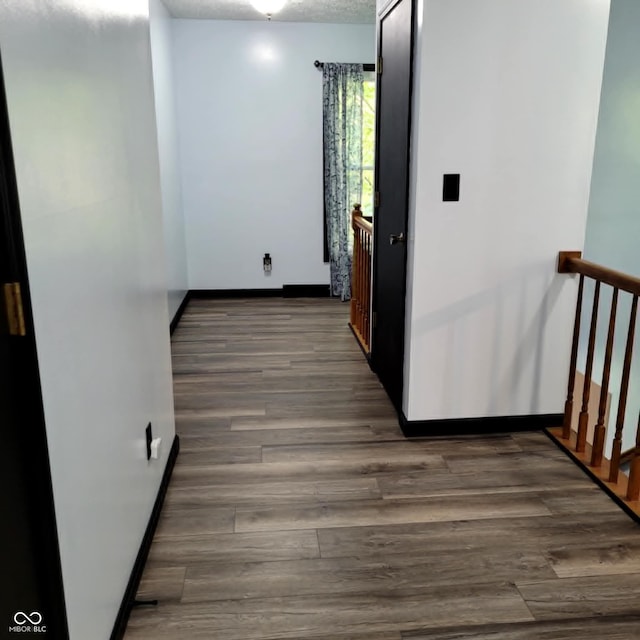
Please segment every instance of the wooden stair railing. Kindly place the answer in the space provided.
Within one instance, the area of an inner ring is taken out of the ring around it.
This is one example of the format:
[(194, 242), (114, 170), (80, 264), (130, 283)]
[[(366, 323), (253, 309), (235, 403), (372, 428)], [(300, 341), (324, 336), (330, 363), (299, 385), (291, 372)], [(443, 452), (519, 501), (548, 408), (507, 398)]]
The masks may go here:
[[(553, 439), (583, 467), (630, 513), (636, 517), (640, 517), (640, 420), (636, 427), (635, 447), (622, 454), (622, 439), (624, 428), (635, 335), (638, 301), (640, 294), (640, 279), (596, 264), (582, 259), (580, 252), (560, 252), (558, 262), (558, 273), (579, 274), (579, 284), (570, 361), (567, 396), (562, 427), (548, 430)], [(605, 451), (606, 430), (605, 423), (619, 296), (620, 292), (632, 295), (621, 377), (617, 414), (615, 421), (615, 431), (609, 459)], [(597, 328), (602, 284), (613, 288), (609, 316), (597, 417), (589, 415), (589, 401), (592, 379)], [(591, 278), (595, 283), (588, 337), (584, 379), (577, 430), (572, 429), (573, 396), (574, 392), (580, 336), (585, 278)], [(587, 443), (587, 432), (591, 420), (595, 420), (592, 443)], [(630, 464), (629, 477), (619, 469), (623, 461)]]
[(370, 354), (370, 318), (371, 296), (371, 264), (373, 224), (362, 217), (361, 204), (355, 204), (351, 215), (352, 227), (354, 234), (352, 269), (350, 320), (350, 327), (366, 355)]
[(620, 465), (628, 464), (632, 461), (635, 456), (640, 455), (640, 446), (635, 446), (620, 455)]

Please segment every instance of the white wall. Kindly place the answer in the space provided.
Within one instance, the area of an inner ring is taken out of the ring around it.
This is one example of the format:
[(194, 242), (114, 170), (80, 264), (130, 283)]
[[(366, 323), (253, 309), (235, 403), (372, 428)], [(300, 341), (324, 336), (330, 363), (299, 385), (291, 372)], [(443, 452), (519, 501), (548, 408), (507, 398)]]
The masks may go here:
[[(555, 275), (557, 251), (583, 245), (610, 0), (482, 0), (423, 0), (420, 4), (415, 96), (417, 120), (413, 133), (413, 169), (410, 219), (409, 280), (404, 411), (410, 420), (558, 413), (563, 410), (576, 284), (565, 276)], [(461, 198), (459, 203), (441, 202), (443, 173), (461, 173)]]
[[(611, 11), (594, 160), (584, 254), (585, 259), (640, 277), (640, 255), (637, 250), (640, 236), (640, 97), (640, 4), (635, 0), (612, 0)], [(620, 294), (610, 389), (613, 393), (612, 422), (607, 436), (610, 443), (614, 433), (621, 374), (629, 318), (630, 296)], [(640, 341), (636, 339), (634, 364), (630, 383), (623, 443), (625, 448), (633, 446), (640, 402), (640, 356), (637, 349)], [(599, 329), (593, 375), (596, 380), (601, 380), (610, 305), (610, 288), (605, 287), (601, 299)], [(579, 366), (583, 369), (591, 308), (593, 298), (589, 286), (584, 303), (582, 346)]]
[(164, 236), (167, 266), (168, 302), (170, 319), (174, 317), (187, 292), (188, 286), (185, 234), (180, 177), (178, 139), (175, 103), (175, 90), (173, 74), (171, 17), (161, 0), (150, 0), (150, 26), (156, 119), (161, 181)]
[[(313, 60), (345, 62), (373, 62), (375, 51), (375, 25), (341, 25), (238, 21), (210, 21), (175, 20), (174, 47), (183, 195), (190, 289), (278, 288), (285, 284), (320, 284), (329, 282), (329, 270), (323, 259), (322, 75), (313, 65)], [(262, 268), (262, 255), (269, 251), (273, 260), (273, 272), (266, 277)]]
[[(0, 3), (0, 36), (30, 279), (66, 599), (72, 640), (103, 639), (109, 636), (145, 529), (174, 434), (167, 301), (150, 50), (147, 0), (14, 0)], [(162, 459), (150, 464), (145, 457), (144, 430), (148, 420), (165, 443)]]

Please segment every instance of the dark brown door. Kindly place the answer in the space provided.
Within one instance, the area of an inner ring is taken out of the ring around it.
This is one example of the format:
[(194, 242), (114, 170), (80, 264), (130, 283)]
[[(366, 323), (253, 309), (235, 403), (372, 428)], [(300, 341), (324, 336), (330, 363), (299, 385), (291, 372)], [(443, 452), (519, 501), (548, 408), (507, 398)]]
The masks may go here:
[(382, 61), (382, 72), (378, 77), (378, 128), (376, 158), (376, 183), (380, 201), (374, 216), (374, 272), (373, 297), (374, 323), (372, 345), (372, 365), (397, 410), (401, 409), (403, 385), (405, 304), (406, 284), (406, 245), (409, 177), (409, 144), (411, 112), (413, 30), (413, 13), (412, 0), (400, 0), (381, 17), (379, 33), (379, 50)]
[(35, 344), (31, 315), (24, 250), (2, 72), (2, 64), (0, 59), (0, 630), (0, 637), (40, 637), (64, 639), (68, 638), (49, 463)]

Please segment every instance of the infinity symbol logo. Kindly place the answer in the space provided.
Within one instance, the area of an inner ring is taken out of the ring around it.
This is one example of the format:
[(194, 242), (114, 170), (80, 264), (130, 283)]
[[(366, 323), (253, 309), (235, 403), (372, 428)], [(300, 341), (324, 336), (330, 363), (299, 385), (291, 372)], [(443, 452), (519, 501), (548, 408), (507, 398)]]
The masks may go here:
[(28, 615), (22, 611), (18, 611), (14, 616), (14, 622), (18, 625), (22, 626), (28, 622), (32, 625), (39, 625), (42, 621), (43, 617), (39, 612), (35, 611), (32, 612)]

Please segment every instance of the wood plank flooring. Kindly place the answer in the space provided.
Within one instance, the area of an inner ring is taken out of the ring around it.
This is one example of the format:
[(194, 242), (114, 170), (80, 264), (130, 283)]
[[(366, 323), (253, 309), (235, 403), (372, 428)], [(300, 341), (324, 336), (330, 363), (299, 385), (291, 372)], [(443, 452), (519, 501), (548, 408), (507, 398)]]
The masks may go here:
[(348, 306), (332, 299), (192, 300), (172, 340), (176, 420), (182, 446), (138, 596), (161, 599), (158, 607), (133, 610), (125, 640), (231, 640), (585, 640), (630, 640), (640, 638), (640, 529), (541, 433), (407, 441), (402, 436), (392, 407), (347, 327)]

